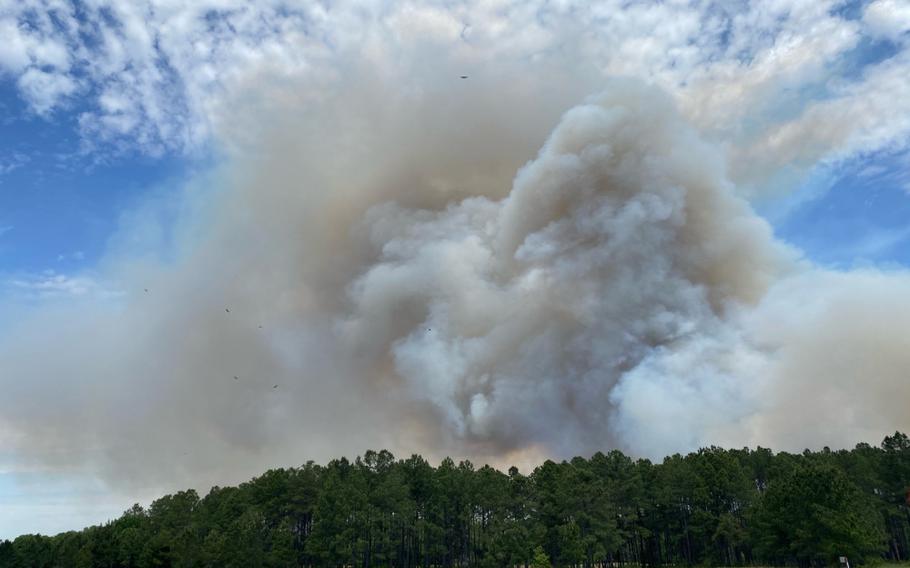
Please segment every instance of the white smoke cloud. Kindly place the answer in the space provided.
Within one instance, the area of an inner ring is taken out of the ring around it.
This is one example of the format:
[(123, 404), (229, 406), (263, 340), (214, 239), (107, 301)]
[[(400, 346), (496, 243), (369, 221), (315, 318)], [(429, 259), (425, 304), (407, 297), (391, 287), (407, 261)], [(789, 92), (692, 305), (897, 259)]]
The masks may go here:
[[(361, 79), (296, 117), (248, 136), (267, 145), (205, 182), (228, 180), (222, 190), (187, 189), (168, 259), (134, 255), (157, 212), (133, 214), (106, 264), (126, 295), (38, 311), (0, 343), (3, 427), (25, 461), (84, 468), (129, 487), (236, 481), (271, 465), (383, 447), (438, 456), (448, 453), (504, 462), (518, 456), (564, 456), (618, 446), (637, 454), (654, 455), (715, 443), (792, 446), (820, 441), (842, 446), (909, 425), (898, 401), (906, 392), (899, 325), (907, 319), (894, 309), (910, 291), (903, 273), (833, 273), (814, 268), (778, 240), (727, 180), (723, 152), (700, 139), (662, 92), (624, 80), (559, 116), (568, 96), (555, 94), (521, 105), (531, 84), (478, 81), (476, 90), (446, 95), (443, 88), (375, 99), (380, 83)], [(850, 415), (835, 427), (820, 426), (831, 413)], [(831, 365), (832, 349), (855, 363)], [(381, 100), (385, 113), (355, 103)], [(880, 308), (862, 313), (870, 294)]]
[[(367, 216), (376, 259), (349, 289), (354, 308), (344, 328), (358, 343), (380, 345), (376, 352), (390, 351), (398, 374), (404, 378), (410, 393), (431, 402), (454, 437), (494, 444), (500, 450), (541, 443), (551, 454), (588, 452), (623, 441), (614, 435), (614, 407), (623, 408), (622, 395), (612, 394), (618, 381), (659, 350), (674, 350), (702, 335), (718, 342), (729, 309), (755, 302), (778, 276), (792, 268), (791, 253), (773, 240), (769, 227), (731, 190), (718, 154), (681, 121), (663, 95), (634, 84), (617, 84), (612, 90), (566, 113), (535, 159), (518, 172), (508, 196), (499, 201), (473, 197), (436, 213), (384, 205)], [(714, 387), (708, 382), (697, 387), (707, 392)], [(635, 452), (648, 451), (647, 445), (636, 444)], [(730, 357), (723, 343), (718, 356)]]

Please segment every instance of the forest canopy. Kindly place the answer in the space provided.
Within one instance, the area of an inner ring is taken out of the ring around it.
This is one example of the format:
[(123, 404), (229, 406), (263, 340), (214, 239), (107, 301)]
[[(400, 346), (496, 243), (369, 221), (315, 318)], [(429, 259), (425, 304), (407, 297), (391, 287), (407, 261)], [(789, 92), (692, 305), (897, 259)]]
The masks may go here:
[(297, 566), (551, 566), (776, 565), (822, 566), (836, 564), (842, 555), (856, 565), (884, 559), (903, 562), (910, 553), (910, 438), (897, 432), (877, 447), (859, 443), (853, 450), (776, 453), (764, 448), (731, 450), (709, 447), (687, 455), (671, 455), (659, 463), (631, 458), (616, 450), (558, 463), (548, 460), (528, 475), (445, 459), (435, 468), (419, 455), (397, 460), (389, 451), (370, 451), (352, 461), (342, 457), (320, 466), (310, 461), (300, 467), (272, 470), (236, 487), (213, 487), (203, 498), (191, 489), (157, 499), (146, 509), (137, 504), (111, 523), (52, 536), (26, 535), (0, 543), (0, 567)]

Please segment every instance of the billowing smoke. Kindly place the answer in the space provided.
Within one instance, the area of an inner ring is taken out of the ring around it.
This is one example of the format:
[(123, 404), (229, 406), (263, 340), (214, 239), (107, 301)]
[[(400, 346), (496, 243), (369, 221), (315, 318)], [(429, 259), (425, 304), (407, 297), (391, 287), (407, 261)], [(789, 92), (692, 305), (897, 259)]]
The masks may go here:
[[(791, 267), (787, 251), (773, 240), (768, 226), (731, 192), (717, 154), (684, 125), (661, 95), (625, 84), (567, 112), (536, 157), (517, 172), (508, 196), (498, 201), (475, 196), (435, 212), (386, 204), (371, 208), (363, 222), (373, 250), (370, 261), (346, 291), (353, 307), (341, 326), (343, 336), (389, 362), (410, 396), (430, 402), (450, 435), (507, 450), (540, 444), (547, 453), (587, 452), (623, 443), (625, 389), (634, 389), (643, 363), (668, 352), (676, 353), (705, 337), (724, 342), (711, 359), (740, 358), (728, 351), (737, 345), (727, 340), (728, 312), (757, 301), (775, 278)], [(701, 389), (708, 392), (720, 387), (714, 377), (703, 377)], [(693, 370), (691, 363), (673, 374), (685, 376)], [(647, 444), (636, 444), (635, 451), (650, 451)], [(623, 376), (628, 384), (615, 390)]]
[(615, 81), (592, 97), (593, 86), (566, 71), (547, 69), (553, 86), (512, 74), (393, 87), (359, 68), (362, 79), (319, 95), (273, 97), (263, 105), (277, 107), (227, 119), (222, 131), (230, 164), (195, 180), (177, 197), (162, 197), (127, 215), (102, 272), (121, 294), (41, 308), (10, 332), (0, 344), (0, 433), (23, 459), (55, 467), (82, 467), (110, 481), (135, 487), (238, 481), (267, 467), (387, 447), (397, 452), (465, 456), (497, 463), (584, 454), (613, 447), (650, 457), (710, 444), (761, 444), (797, 450), (804, 445), (847, 445), (910, 426), (907, 329), (910, 324), (910, 276), (902, 272), (834, 272), (813, 266), (779, 240), (728, 180), (725, 155), (686, 124), (667, 95), (636, 82)]

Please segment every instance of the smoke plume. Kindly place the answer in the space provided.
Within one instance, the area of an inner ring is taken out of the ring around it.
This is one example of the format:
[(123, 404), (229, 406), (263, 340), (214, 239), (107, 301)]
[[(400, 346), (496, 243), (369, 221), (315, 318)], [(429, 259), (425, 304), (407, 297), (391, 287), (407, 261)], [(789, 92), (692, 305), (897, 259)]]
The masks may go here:
[(910, 276), (901, 271), (836, 272), (814, 266), (775, 236), (728, 179), (726, 155), (688, 124), (665, 93), (631, 80), (595, 85), (581, 73), (544, 67), (552, 82), (523, 78), (519, 72), (395, 86), (358, 67), (356, 84), (326, 78), (317, 90), (274, 89), (235, 116), (227, 106), (220, 130), (228, 164), (126, 215), (101, 270), (118, 294), (37, 308), (0, 341), (0, 433), (22, 460), (58, 468), (83, 468), (113, 484), (144, 488), (238, 481), (267, 467), (387, 447), (399, 453), (464, 456), (499, 464), (588, 453), (613, 447), (651, 457), (704, 445), (845, 446), (908, 426), (910, 352), (903, 332), (910, 324)]

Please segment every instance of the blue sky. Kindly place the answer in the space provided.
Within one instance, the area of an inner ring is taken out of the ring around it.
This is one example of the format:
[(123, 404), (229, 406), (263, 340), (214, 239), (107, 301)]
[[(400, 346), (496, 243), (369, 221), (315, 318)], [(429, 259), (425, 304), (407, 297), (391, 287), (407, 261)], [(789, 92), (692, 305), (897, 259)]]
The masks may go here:
[[(629, 4), (620, 2), (536, 5), (532, 2), (437, 4), (380, 1), (327, 7), (316, 3), (209, 1), (193, 3), (102, 1), (95, 3), (0, 0), (0, 205), (0, 355), (14, 352), (24, 336), (53, 355), (84, 317), (86, 336), (99, 321), (117, 330), (118, 319), (108, 313), (110, 297), (126, 298), (124, 309), (141, 322), (157, 322), (135, 296), (142, 285), (122, 290), (119, 276), (151, 273), (170, 294), (204, 304), (191, 278), (142, 263), (144, 253), (167, 257), (169, 242), (152, 240), (141, 246), (118, 248), (112, 261), (112, 244), (157, 202), (157, 228), (167, 233), (179, 212), (218, 207), (187, 188), (215, 180), (258, 149), (248, 125), (285, 119), (273, 112), (295, 96), (310, 102), (353, 69), (353, 57), (366, 57), (371, 70), (410, 97), (424, 91), (411, 71), (452, 65), (496, 79), (501, 69), (539, 69), (548, 62), (597, 69), (603, 81), (616, 76), (637, 78), (667, 92), (685, 120), (725, 153), (730, 180), (771, 225), (776, 236), (799, 251), (826, 278), (870, 268), (890, 274), (910, 267), (910, 9), (898, 0), (795, 0), (786, 7), (757, 1), (718, 6), (711, 2)], [(207, 483), (215, 466), (200, 463), (175, 472), (162, 465), (154, 483), (123, 489), (91, 458), (62, 463), (28, 454), (16, 441), (42, 426), (36, 418), (0, 415), (0, 539), (25, 530), (52, 532), (103, 520), (173, 485), (160, 480), (179, 473), (176, 483)], [(199, 260), (213, 274), (241, 257), (260, 269), (259, 258), (243, 257), (243, 242), (230, 242), (229, 254)], [(89, 389), (108, 366), (91, 362), (73, 372), (74, 390)], [(284, 350), (306, 334), (307, 323), (299, 323), (279, 342)], [(295, 299), (277, 295), (277, 311), (296, 308)], [(152, 448), (148, 459), (169, 460), (165, 449)], [(0, 388), (19, 389), (10, 376), (0, 376)], [(253, 284), (224, 268), (246, 292)], [(163, 350), (178, 360), (184, 344)], [(105, 437), (88, 429), (83, 442)], [(101, 353), (105, 346), (93, 343), (84, 352)], [(84, 407), (63, 407), (79, 418)], [(191, 221), (184, 231), (209, 227)], [(128, 360), (126, 368), (153, 364)], [(165, 340), (149, 332), (148, 344)], [(179, 376), (196, 369), (171, 369)], [(37, 378), (43, 367), (28, 368)]]
[[(801, 250), (812, 260), (821, 264), (841, 268), (877, 264), (907, 266), (910, 261), (910, 199), (907, 155), (873, 154), (830, 173), (820, 176), (823, 189), (818, 196), (800, 204), (780, 218), (771, 217), (778, 235)], [(808, 193), (815, 191), (810, 182), (803, 190)]]
[(0, 106), (3, 110), (3, 121), (0, 127), (0, 155), (4, 156), (0, 186), (0, 226), (4, 228), (0, 248), (0, 270), (6, 273), (33, 272), (49, 269), (69, 272), (91, 268), (103, 254), (108, 238), (117, 226), (120, 214), (139, 203), (146, 193), (170, 184), (179, 184), (185, 163), (184, 156), (172, 155), (151, 157), (133, 152), (122, 155), (100, 156), (82, 149), (80, 135), (75, 127), (77, 111), (62, 109), (45, 118), (31, 113), (8, 80), (0, 82)]

